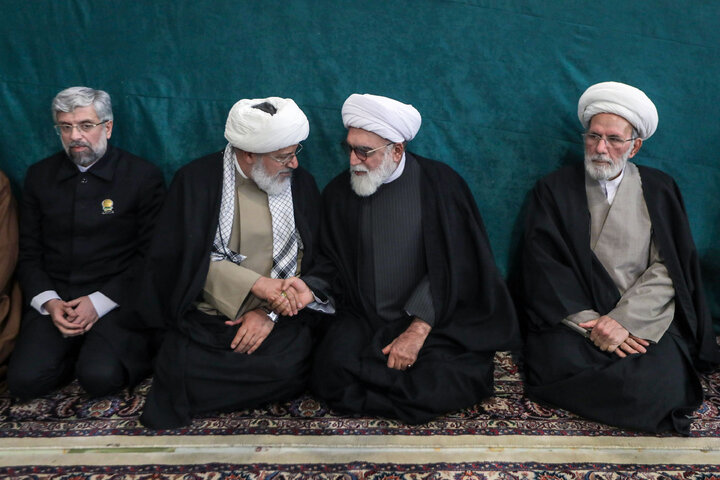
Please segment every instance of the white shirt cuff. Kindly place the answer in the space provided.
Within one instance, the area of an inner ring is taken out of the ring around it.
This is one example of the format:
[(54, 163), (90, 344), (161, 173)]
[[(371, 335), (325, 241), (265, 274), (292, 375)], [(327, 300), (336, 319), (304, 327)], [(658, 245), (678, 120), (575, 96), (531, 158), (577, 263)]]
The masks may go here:
[(61, 299), (57, 292), (53, 290), (49, 290), (40, 293), (33, 298), (30, 304), (33, 308), (43, 315), (49, 315), (49, 312), (42, 306), (48, 301), (54, 299)]
[(88, 296), (96, 311), (98, 318), (101, 318), (108, 313), (119, 306), (119, 305), (106, 296), (97, 290)]

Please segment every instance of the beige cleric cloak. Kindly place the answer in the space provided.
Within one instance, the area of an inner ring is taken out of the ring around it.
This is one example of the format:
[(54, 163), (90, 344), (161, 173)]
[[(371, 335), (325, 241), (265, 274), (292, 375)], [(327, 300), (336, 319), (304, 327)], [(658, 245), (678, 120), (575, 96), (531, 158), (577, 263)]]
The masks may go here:
[(16, 205), (13, 197), (8, 179), (4, 173), (0, 172), (0, 289), (0, 341), (0, 391), (5, 391), (7, 387), (6, 382), (7, 364), (19, 330), (21, 314), (21, 294), (18, 282), (13, 278), (18, 255), (18, 229)]

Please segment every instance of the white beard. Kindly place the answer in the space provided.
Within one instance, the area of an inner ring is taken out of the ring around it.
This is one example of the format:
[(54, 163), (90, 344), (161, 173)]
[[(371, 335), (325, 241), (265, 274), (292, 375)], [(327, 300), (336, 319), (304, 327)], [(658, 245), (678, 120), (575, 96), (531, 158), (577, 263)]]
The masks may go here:
[[(609, 155), (598, 154), (592, 155), (585, 154), (585, 159), (584, 163), (586, 171), (590, 177), (596, 180), (609, 180), (616, 177), (622, 172), (626, 165), (628, 159), (632, 150), (632, 145), (619, 159), (615, 163)], [(596, 163), (593, 161), (600, 161), (604, 163)]]
[[(364, 197), (374, 194), (387, 178), (391, 176), (397, 167), (397, 164), (393, 161), (392, 154), (392, 150), (384, 154), (382, 163), (374, 170), (370, 170), (363, 164), (350, 167), (350, 176), (351, 186), (354, 192), (358, 195)], [(357, 175), (352, 172), (368, 172), (363, 175)]]
[(277, 195), (285, 191), (289, 186), (291, 177), (281, 177), (280, 174), (286, 172), (292, 172), (292, 169), (282, 170), (273, 176), (269, 175), (259, 158), (252, 166), (251, 177), (258, 187), (269, 195)]

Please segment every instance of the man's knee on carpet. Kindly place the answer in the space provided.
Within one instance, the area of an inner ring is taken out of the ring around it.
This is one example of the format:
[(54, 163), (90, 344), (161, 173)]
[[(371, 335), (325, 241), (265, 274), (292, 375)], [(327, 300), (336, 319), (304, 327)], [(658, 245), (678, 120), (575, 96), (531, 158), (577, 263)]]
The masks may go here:
[(126, 370), (120, 362), (115, 359), (109, 358), (96, 361), (79, 361), (76, 367), (76, 374), (80, 384), (90, 397), (100, 397), (115, 393), (121, 390), (127, 382), (127, 375)]
[(10, 392), (13, 396), (25, 401), (42, 396), (67, 383), (72, 380), (72, 365), (65, 362), (64, 363), (33, 367), (17, 361), (10, 363), (7, 376), (8, 387)]

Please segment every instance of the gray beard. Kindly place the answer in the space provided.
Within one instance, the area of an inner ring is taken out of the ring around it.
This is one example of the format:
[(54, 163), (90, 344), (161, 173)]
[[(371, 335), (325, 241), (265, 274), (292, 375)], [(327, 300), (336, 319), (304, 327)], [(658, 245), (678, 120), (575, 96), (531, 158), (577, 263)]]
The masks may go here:
[[(392, 159), (392, 152), (385, 152), (382, 163), (374, 170), (370, 170), (363, 164), (350, 167), (350, 175), (351, 187), (356, 194), (363, 197), (369, 196), (375, 193), (385, 180), (390, 177), (397, 167), (397, 165)], [(368, 172), (364, 175), (354, 175), (354, 171), (361, 171)]]
[[(93, 150), (92, 145), (81, 141), (77, 141), (73, 142), (70, 142), (65, 148), (67, 155), (74, 164), (84, 167), (91, 165), (101, 158), (105, 153), (107, 148), (107, 144), (99, 146), (97, 151)], [(84, 152), (72, 152), (69, 148), (75, 146), (84, 146), (88, 148), (88, 151)]]
[(269, 195), (277, 195), (285, 191), (289, 187), (290, 181), (290, 177), (279, 177), (280, 172), (281, 174), (284, 170), (279, 172), (274, 176), (269, 175), (261, 161), (259, 160), (252, 165), (251, 175), (252, 179), (258, 187)]

